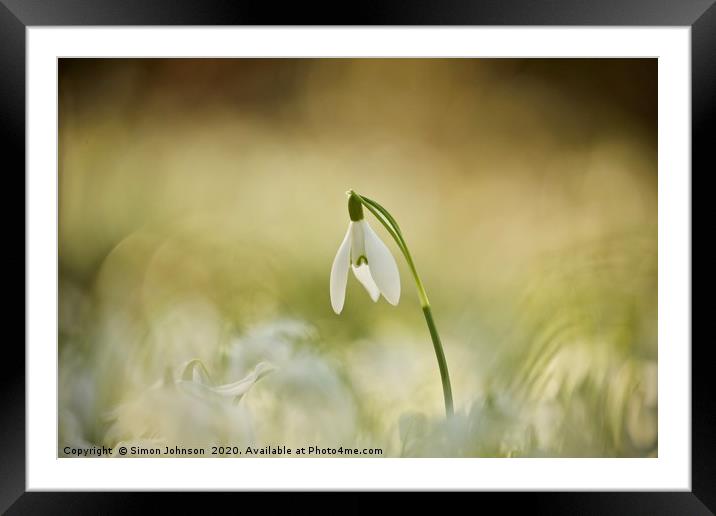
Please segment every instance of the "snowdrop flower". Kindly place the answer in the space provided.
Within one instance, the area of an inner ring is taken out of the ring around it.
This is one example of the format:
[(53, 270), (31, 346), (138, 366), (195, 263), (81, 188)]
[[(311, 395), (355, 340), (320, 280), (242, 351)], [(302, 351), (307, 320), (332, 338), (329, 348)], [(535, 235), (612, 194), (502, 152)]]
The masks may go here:
[(396, 262), (387, 247), (364, 219), (363, 209), (364, 205), (384, 227), (393, 239), (403, 255), (414, 279), (423, 313), (429, 330), (439, 368), (445, 403), (446, 417), (451, 418), (454, 413), (452, 391), (446, 359), (426, 291), (399, 225), (393, 216), (378, 202), (349, 190), (348, 209), (351, 221), (347, 232), (333, 261), (330, 279), (330, 294), (332, 309), (339, 315), (343, 308), (349, 266), (361, 284), (365, 287), (373, 301), (377, 301), (381, 293), (393, 306), (398, 303), (400, 296), (400, 278)]
[(364, 218), (362, 205), (355, 194), (350, 194), (348, 205), (351, 222), (334, 259), (331, 271), (330, 282), (330, 296), (332, 308), (336, 314), (340, 314), (344, 305), (349, 266), (357, 280), (364, 286), (372, 300), (376, 303), (381, 293), (390, 304), (395, 305), (399, 302), (401, 288), (399, 272), (396, 262), (388, 248), (378, 236)]

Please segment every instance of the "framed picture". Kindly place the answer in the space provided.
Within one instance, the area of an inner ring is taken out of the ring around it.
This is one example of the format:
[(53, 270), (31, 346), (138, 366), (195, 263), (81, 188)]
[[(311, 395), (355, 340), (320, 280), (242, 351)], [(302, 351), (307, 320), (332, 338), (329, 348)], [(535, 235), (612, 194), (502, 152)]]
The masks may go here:
[(1, 1), (2, 129), (10, 170), (25, 170), (25, 347), (7, 342), (0, 508), (11, 513), (64, 513), (68, 503), (82, 512), (123, 512), (163, 501), (117, 491), (530, 491), (500, 502), (555, 513), (707, 514), (714, 510), (713, 385), (706, 346), (691, 339), (691, 169), (713, 170), (707, 127), (713, 121), (716, 72), (716, 9), (710, 0), (654, 5), (508, 2), (497, 6), (456, 2), (360, 8), (351, 19), (326, 11), (274, 11), (268, 6), (203, 3), (37, 2)]

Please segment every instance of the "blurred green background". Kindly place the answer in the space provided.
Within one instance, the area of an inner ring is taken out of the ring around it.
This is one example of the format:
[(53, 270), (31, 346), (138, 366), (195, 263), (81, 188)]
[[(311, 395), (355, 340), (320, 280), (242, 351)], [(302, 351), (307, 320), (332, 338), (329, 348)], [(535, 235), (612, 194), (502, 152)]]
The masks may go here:
[[(205, 445), (380, 446), (388, 456), (657, 456), (657, 61), (653, 59), (61, 59), (59, 66), (59, 456), (64, 446), (134, 444)], [(379, 201), (398, 219), (430, 296), (452, 377), (457, 417), (445, 423), (437, 364), (409, 271), (384, 229), (368, 218), (398, 259), (404, 293), (397, 308), (381, 300), (374, 305), (351, 274), (343, 314), (331, 311), (328, 284), (331, 263), (348, 223), (345, 191), (350, 188)], [(248, 378), (242, 397), (216, 395), (216, 387)], [(262, 361), (276, 368), (252, 384), (251, 372)], [(184, 368), (196, 357), (204, 367)]]

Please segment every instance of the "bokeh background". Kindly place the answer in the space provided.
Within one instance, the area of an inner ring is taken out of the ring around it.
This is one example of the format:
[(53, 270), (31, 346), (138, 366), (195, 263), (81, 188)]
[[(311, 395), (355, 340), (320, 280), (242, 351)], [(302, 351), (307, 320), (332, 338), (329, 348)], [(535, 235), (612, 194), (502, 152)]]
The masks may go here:
[[(385, 456), (605, 456), (657, 456), (657, 61), (626, 59), (60, 59), (59, 74), (59, 447), (126, 444), (381, 447)], [(343, 314), (331, 311), (328, 286), (331, 263), (348, 223), (345, 191), (351, 188), (378, 201), (397, 217), (427, 288), (450, 368), (457, 415), (446, 423), (436, 360), (411, 277), (393, 242), (378, 223), (368, 219), (394, 252), (401, 270), (403, 294), (399, 306), (373, 302), (351, 274)]]

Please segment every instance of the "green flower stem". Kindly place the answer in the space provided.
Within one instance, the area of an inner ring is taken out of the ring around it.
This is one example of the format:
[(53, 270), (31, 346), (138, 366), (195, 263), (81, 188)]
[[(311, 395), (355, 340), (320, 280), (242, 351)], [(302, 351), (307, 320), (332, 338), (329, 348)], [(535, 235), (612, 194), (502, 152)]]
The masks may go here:
[(351, 198), (356, 198), (378, 219), (395, 241), (404, 256), (412, 274), (418, 291), (419, 298), (433, 344), (439, 368), (443, 390), (446, 416), (450, 417), (454, 414), (452, 392), (447, 363), (439, 335), (432, 314), (431, 308), (425, 288), (415, 266), (413, 259), (397, 222), (388, 211), (375, 201), (350, 191)]
[(423, 311), (429, 330), (437, 359), (440, 372), (443, 389), (445, 408), (447, 417), (452, 416), (454, 412), (453, 405), (452, 391), (447, 363), (437, 329), (431, 311), (431, 306), (423, 306)]

